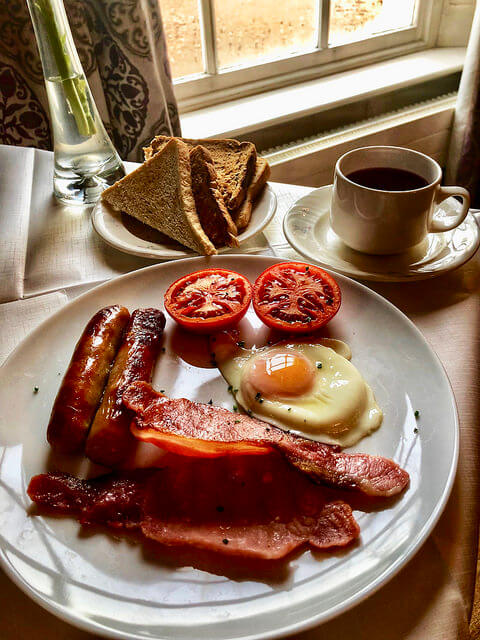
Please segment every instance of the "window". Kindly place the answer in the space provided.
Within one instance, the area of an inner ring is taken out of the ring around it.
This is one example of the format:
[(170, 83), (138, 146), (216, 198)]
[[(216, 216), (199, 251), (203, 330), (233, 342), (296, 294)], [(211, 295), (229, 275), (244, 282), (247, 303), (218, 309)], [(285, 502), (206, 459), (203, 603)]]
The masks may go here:
[(439, 12), (440, 0), (159, 0), (161, 7), (171, 65), (180, 105), (186, 110), (313, 78), (326, 73), (409, 52), (429, 46), (434, 14)]

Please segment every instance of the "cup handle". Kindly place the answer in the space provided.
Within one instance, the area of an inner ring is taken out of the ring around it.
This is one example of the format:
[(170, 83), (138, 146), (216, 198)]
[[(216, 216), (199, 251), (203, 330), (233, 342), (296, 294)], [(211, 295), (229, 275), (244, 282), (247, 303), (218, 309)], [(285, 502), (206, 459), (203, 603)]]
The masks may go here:
[(451, 187), (439, 187), (435, 199), (435, 205), (439, 204), (449, 197), (454, 196), (460, 196), (462, 199), (462, 207), (457, 216), (445, 218), (436, 218), (434, 214), (429, 225), (429, 232), (443, 232), (451, 230), (461, 224), (466, 217), (468, 213), (470, 205), (470, 193), (465, 189), (458, 186), (453, 186)]

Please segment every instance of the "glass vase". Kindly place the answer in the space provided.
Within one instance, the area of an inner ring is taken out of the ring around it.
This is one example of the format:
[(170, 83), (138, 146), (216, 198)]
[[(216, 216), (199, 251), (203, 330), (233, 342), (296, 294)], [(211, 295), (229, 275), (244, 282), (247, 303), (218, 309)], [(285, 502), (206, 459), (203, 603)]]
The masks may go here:
[(105, 129), (95, 104), (78, 56), (62, 0), (27, 0), (33, 24), (41, 60), (49, 104), (54, 146), (54, 177), (53, 182), (54, 194), (60, 201), (70, 204), (88, 204), (96, 201), (102, 190), (125, 175), (124, 167)]

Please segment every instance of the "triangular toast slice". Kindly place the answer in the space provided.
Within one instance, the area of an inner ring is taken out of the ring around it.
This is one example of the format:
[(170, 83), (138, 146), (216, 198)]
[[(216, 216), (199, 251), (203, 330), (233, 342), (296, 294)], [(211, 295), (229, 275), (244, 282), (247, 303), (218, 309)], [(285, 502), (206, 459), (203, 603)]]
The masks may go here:
[(198, 217), (204, 231), (215, 247), (231, 246), (238, 247), (237, 229), (225, 205), (223, 197), (218, 187), (217, 176), (212, 158), (208, 151), (203, 146), (195, 146), (190, 153), (190, 158), (192, 182), (192, 188)]
[(197, 214), (192, 188), (189, 151), (188, 146), (176, 139), (171, 139), (161, 150), (129, 174), (102, 193), (102, 199), (115, 209), (123, 212), (160, 231), (171, 238), (201, 254), (208, 255), (217, 253), (215, 248), (203, 230)]
[(270, 167), (267, 161), (263, 158), (257, 157), (256, 170), (254, 177), (248, 188), (245, 200), (235, 214), (235, 221), (238, 231), (244, 230), (248, 225), (250, 221), (254, 202), (258, 197), (270, 176)]
[[(189, 146), (190, 150), (196, 146), (200, 145), (207, 149), (212, 157), (217, 174), (220, 190), (224, 198), (225, 204), (230, 213), (234, 214), (243, 202), (246, 196), (248, 187), (255, 173), (257, 156), (255, 147), (253, 143), (227, 139), (195, 139), (179, 138)], [(162, 148), (171, 139), (166, 136), (156, 136), (151, 142), (149, 147), (144, 148), (145, 158), (150, 158)]]

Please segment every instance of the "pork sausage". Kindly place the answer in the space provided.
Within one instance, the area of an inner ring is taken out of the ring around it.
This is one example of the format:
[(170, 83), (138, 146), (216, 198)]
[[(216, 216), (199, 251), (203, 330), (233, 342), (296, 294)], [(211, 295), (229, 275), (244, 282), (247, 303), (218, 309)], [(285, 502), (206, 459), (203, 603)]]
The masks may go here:
[(108, 379), (103, 399), (94, 419), (86, 444), (86, 455), (94, 462), (110, 467), (117, 466), (125, 459), (135, 442), (129, 428), (132, 417), (132, 413), (122, 403), (123, 392), (135, 381), (151, 381), (154, 367), (161, 345), (161, 339), (165, 323), (165, 316), (160, 310), (148, 308), (135, 310), (132, 315)]
[(130, 317), (128, 310), (118, 305), (100, 309), (90, 320), (84, 330), (75, 348), (73, 355), (58, 392), (53, 406), (47, 431), (47, 439), (54, 450), (63, 453), (77, 453), (82, 451), (89, 429), (101, 399), (110, 370), (120, 345), (122, 336)]

